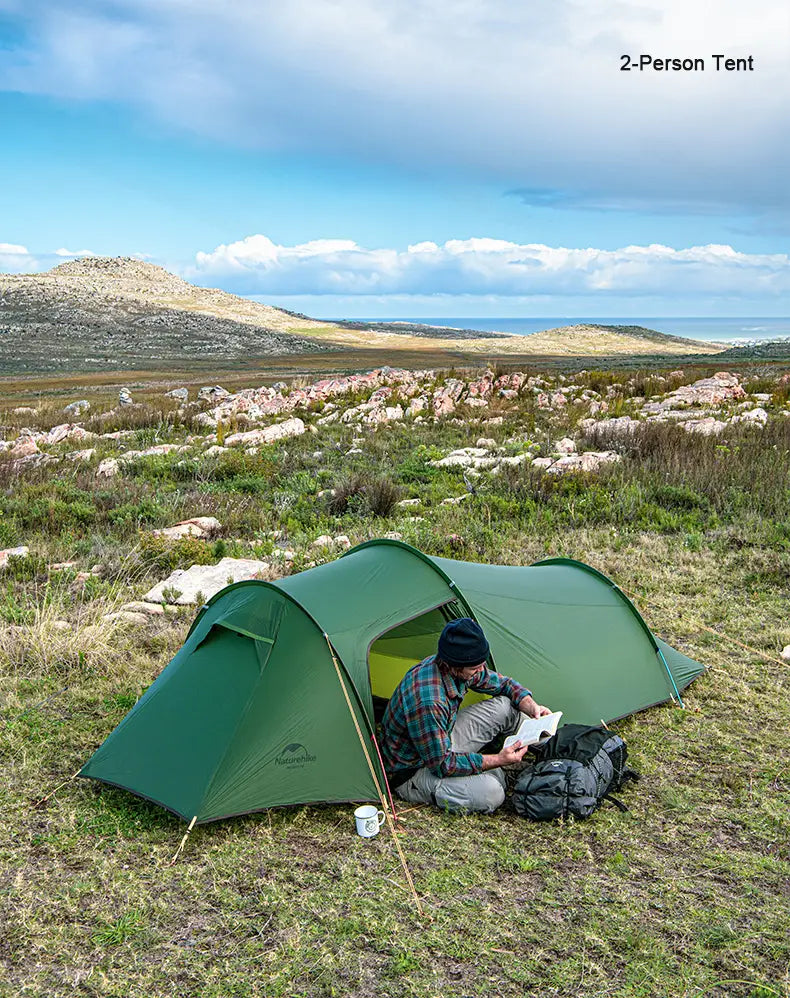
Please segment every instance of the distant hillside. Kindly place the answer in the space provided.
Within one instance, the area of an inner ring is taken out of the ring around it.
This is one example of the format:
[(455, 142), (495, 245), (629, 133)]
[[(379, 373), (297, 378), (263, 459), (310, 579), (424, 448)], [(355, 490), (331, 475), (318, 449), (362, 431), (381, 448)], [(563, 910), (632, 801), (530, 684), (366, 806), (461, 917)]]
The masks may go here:
[(790, 339), (777, 339), (731, 348), (726, 350), (720, 354), (720, 358), (733, 361), (748, 360), (785, 360), (790, 359)]
[(323, 325), (216, 290), (195, 287), (158, 266), (128, 258), (88, 258), (59, 265), (46, 273), (27, 275), (0, 275), (0, 372), (13, 373), (143, 368), (197, 359), (292, 354), (331, 350), (331, 343), (320, 344), (290, 331), (297, 327), (304, 332)]
[(395, 362), (407, 353), (420, 364), (424, 355), (434, 367), (445, 356), (450, 363), (520, 357), (646, 357), (714, 353), (723, 349), (718, 345), (675, 337), (642, 327), (577, 325), (521, 336), (401, 322), (369, 323), (320, 321), (217, 290), (197, 287), (155, 265), (132, 258), (90, 257), (64, 263), (43, 274), (0, 275), (0, 375), (22, 374), (234, 367), (264, 363), (266, 358), (364, 351), (366, 366), (380, 353), (381, 363)]

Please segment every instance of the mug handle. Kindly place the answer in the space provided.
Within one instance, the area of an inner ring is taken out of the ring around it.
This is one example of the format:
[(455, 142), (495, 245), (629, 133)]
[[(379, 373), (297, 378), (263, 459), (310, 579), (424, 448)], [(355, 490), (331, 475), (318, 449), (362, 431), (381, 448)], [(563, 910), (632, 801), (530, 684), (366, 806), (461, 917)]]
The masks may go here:
[[(386, 816), (385, 811), (379, 810), (377, 811), (378, 825), (379, 830), (383, 826), (386, 820)], [(378, 818), (379, 814), (382, 817)]]

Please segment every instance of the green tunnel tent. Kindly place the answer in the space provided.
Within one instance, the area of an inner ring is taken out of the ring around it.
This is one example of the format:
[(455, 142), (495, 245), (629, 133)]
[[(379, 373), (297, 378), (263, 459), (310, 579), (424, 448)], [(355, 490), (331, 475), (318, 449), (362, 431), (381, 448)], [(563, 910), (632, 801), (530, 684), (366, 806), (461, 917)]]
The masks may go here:
[(375, 540), (354, 547), (341, 558), (276, 582), (244, 581), (225, 587), (201, 609), (182, 648), (78, 774), (119, 786), (200, 823), (283, 805), (379, 799), (370, 766), (384, 785), (375, 741), (374, 698), (388, 698), (407, 669), (435, 651), (438, 637), (447, 620), (470, 615), (481, 623), (491, 644), (491, 665), (533, 690), (538, 700), (564, 712), (564, 721), (599, 724), (665, 701), (701, 673), (704, 667), (654, 637), (633, 605), (617, 587), (593, 568), (567, 559), (553, 559), (527, 567), (493, 566), (430, 557), (399, 541)]

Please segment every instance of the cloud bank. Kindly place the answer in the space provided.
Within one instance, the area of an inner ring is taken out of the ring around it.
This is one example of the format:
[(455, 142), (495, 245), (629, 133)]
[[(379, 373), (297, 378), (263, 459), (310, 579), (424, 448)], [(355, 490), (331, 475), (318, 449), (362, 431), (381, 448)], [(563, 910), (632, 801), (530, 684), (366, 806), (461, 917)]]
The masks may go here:
[(685, 296), (717, 296), (774, 299), (790, 294), (790, 257), (786, 254), (745, 254), (723, 244), (676, 249), (662, 245), (630, 246), (615, 250), (555, 247), (539, 244), (522, 244), (487, 238), (416, 243), (405, 250), (387, 248), (367, 249), (349, 240), (322, 239), (284, 247), (259, 234), (196, 255), (195, 264), (181, 270), (183, 277), (205, 286), (217, 285), (241, 295), (406, 295), (587, 296), (661, 296), (669, 299)]
[[(541, 204), (620, 208), (647, 205), (656, 209), (767, 215), (790, 204), (785, 174), (790, 152), (790, 132), (786, 127), (790, 89), (790, 9), (784, 0), (719, 0), (712, 8), (708, 0), (556, 0), (549, 3), (514, 3), (510, 0), (293, 0), (285, 3), (238, 0), (227, 6), (204, 0), (85, 0), (74, 6), (55, 0), (3, 0), (2, 8), (23, 37), (4, 52), (0, 87), (67, 98), (120, 101), (171, 125), (224, 141), (265, 149), (394, 166), (438, 179), (453, 175), (481, 178)], [(705, 72), (621, 72), (621, 54), (704, 58)], [(712, 54), (754, 58), (754, 72), (715, 72)]]

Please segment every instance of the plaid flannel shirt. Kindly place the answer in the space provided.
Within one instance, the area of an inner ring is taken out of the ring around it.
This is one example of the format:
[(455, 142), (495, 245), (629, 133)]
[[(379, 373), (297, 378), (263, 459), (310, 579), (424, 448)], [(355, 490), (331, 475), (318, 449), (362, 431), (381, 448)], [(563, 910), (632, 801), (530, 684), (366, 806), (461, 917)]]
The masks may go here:
[(468, 776), (482, 772), (483, 760), (480, 752), (456, 753), (452, 751), (450, 737), (460, 705), (468, 689), (484, 694), (507, 696), (516, 706), (531, 692), (512, 679), (501, 675), (485, 666), (480, 675), (468, 683), (456, 678), (444, 667), (435, 665), (435, 656), (430, 656), (410, 669), (390, 699), (382, 721), (382, 754), (387, 774), (396, 778), (399, 771), (428, 767), (438, 777)]

